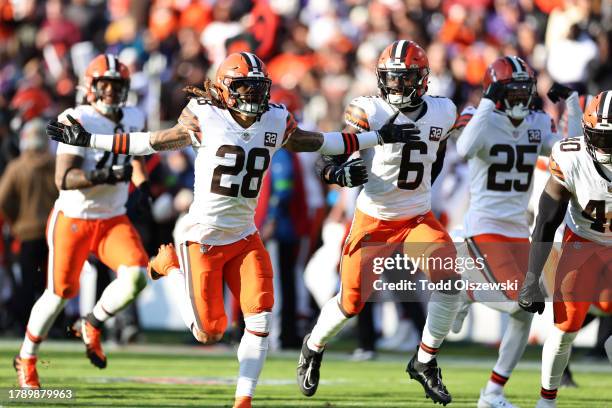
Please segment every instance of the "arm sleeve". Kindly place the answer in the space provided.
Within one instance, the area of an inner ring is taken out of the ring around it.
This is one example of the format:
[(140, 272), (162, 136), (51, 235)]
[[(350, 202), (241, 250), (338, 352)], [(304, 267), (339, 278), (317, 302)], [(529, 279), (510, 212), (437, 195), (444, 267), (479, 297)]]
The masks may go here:
[(549, 156), (552, 152), (553, 147), (556, 143), (562, 139), (562, 137), (557, 131), (557, 127), (553, 119), (550, 117), (550, 127), (544, 132), (544, 136), (542, 142), (542, 147), (539, 155), (545, 156)]
[(582, 114), (582, 110), (580, 106), (579, 96), (577, 92), (572, 92), (566, 101), (567, 117), (567, 137), (576, 137), (582, 135), (582, 127), (581, 122)]
[(539, 210), (534, 230), (532, 234), (532, 248), (529, 255), (529, 271), (533, 273), (538, 277), (541, 275), (542, 271), (550, 252), (553, 242), (556, 230), (563, 221), (568, 205), (568, 201), (558, 201), (554, 199), (544, 190), (539, 200)]
[(438, 150), (436, 159), (432, 166), (431, 182), (432, 186), (440, 174), (443, 168), (444, 164), (445, 152), (446, 154), (447, 141), (445, 140), (440, 143)]
[(486, 98), (482, 98), (477, 109), (475, 111), (473, 115), (465, 126), (461, 135), (457, 141), (457, 151), (460, 156), (464, 158), (472, 158), (481, 147), (483, 142), (483, 138), (479, 136), (483, 133), (482, 131), (486, 126), (486, 122), (488, 117), (495, 107), (495, 104), (490, 100)]

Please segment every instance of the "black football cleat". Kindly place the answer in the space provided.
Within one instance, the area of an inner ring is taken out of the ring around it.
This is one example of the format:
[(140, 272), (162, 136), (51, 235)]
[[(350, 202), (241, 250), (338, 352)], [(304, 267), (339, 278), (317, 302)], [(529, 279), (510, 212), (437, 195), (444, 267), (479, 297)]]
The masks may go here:
[(412, 379), (416, 380), (423, 386), (427, 398), (431, 398), (434, 403), (439, 403), (445, 406), (453, 400), (450, 394), (447, 390), (442, 381), (441, 369), (437, 366), (437, 362), (435, 358), (428, 363), (420, 363), (417, 359), (417, 354), (415, 354), (408, 364), (406, 371)]
[(311, 334), (307, 334), (304, 338), (298, 363), (297, 370), (297, 379), (299, 388), (303, 395), (310, 397), (316, 393), (318, 387), (320, 376), (320, 372), (319, 372), (324, 351), (316, 352), (308, 348), (307, 341)]

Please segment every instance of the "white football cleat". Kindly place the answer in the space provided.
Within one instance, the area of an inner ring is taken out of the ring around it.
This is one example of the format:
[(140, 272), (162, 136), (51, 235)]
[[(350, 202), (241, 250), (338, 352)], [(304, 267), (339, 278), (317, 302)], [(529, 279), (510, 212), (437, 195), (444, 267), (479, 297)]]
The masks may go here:
[(477, 405), (478, 408), (519, 408), (508, 401), (502, 393), (489, 393), (485, 394), (483, 389), (481, 389), (480, 396)]
[(552, 399), (548, 399), (540, 398), (537, 403), (535, 408), (557, 408), (556, 399), (550, 400)]

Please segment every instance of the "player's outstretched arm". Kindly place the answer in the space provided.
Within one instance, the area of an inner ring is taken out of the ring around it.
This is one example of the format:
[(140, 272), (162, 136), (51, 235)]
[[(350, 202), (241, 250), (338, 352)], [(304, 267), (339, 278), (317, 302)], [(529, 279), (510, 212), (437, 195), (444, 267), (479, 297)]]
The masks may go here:
[(316, 151), (326, 155), (350, 154), (358, 150), (374, 147), (377, 145), (387, 143), (404, 143), (418, 138), (417, 135), (421, 132), (414, 123), (395, 124), (393, 123), (400, 111), (397, 111), (379, 130), (359, 133), (326, 132), (324, 133), (307, 131), (297, 128), (287, 136), (284, 143), (284, 147), (295, 152), (311, 152)]
[(546, 185), (539, 202), (539, 210), (534, 230), (532, 234), (532, 240), (528, 268), (523, 285), (519, 293), (519, 306), (530, 313), (543, 313), (544, 307), (544, 296), (541, 292), (539, 285), (539, 279), (551, 249), (556, 231), (559, 226), (563, 222), (571, 194), (566, 188), (551, 176)]
[(172, 128), (149, 132), (138, 132), (110, 134), (92, 134), (86, 131), (82, 125), (69, 114), (67, 117), (71, 124), (69, 125), (56, 121), (50, 122), (47, 126), (47, 133), (49, 137), (56, 141), (75, 146), (88, 147), (120, 154), (139, 155), (137, 156), (149, 155), (161, 150), (178, 150), (191, 144), (191, 137), (188, 129), (183, 123), (178, 123)]

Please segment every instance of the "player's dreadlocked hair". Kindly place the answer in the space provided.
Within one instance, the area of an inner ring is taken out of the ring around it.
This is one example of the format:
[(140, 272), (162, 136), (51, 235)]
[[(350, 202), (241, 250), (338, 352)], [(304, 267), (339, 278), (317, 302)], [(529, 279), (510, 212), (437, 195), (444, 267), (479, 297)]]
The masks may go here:
[(207, 79), (204, 83), (204, 89), (194, 86), (187, 86), (183, 88), (183, 91), (187, 93), (190, 96), (198, 98), (202, 98), (210, 102), (214, 106), (221, 109), (228, 109), (223, 99), (220, 95), (220, 92), (210, 79)]

